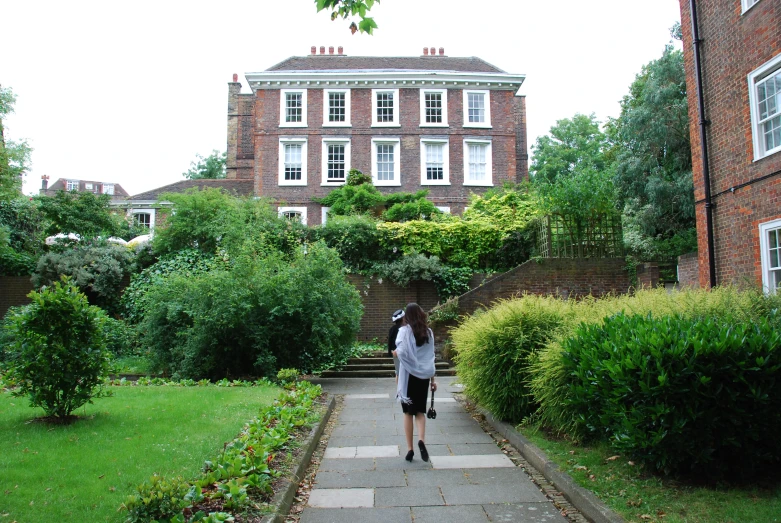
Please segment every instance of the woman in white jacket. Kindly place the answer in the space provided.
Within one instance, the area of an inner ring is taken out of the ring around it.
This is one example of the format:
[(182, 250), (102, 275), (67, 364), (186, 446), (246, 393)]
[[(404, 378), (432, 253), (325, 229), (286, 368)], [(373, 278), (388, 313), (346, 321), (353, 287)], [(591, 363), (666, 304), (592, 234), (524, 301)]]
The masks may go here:
[(425, 312), (415, 303), (410, 303), (406, 308), (405, 314), (406, 324), (400, 328), (396, 338), (394, 354), (400, 362), (397, 386), (397, 398), (401, 403), (404, 414), (404, 425), (408, 452), (405, 459), (411, 462), (414, 456), (413, 443), (413, 416), (417, 425), (419, 441), (418, 445), (423, 461), (428, 461), (429, 457), (425, 444), (426, 409), (428, 390), (436, 391), (437, 385), (434, 379), (435, 371), (434, 338), (432, 330), (427, 325)]

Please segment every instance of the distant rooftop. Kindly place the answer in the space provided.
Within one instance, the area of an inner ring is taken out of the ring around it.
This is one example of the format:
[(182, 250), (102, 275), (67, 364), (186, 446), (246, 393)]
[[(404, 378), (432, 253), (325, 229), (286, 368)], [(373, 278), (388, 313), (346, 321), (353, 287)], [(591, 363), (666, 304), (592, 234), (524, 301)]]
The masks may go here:
[(200, 190), (207, 188), (222, 188), (229, 192), (238, 196), (253, 196), (254, 192), (254, 180), (250, 179), (201, 179), (197, 180), (184, 180), (154, 189), (128, 197), (126, 200), (130, 202), (137, 201), (156, 201), (163, 193), (180, 193), (194, 187)]
[(366, 57), (339, 55), (312, 55), (308, 56), (297, 56), (291, 57), (267, 69), (267, 71), (425, 71), (460, 72), (503, 73), (506, 72), (476, 57), (421, 56), (417, 57)]

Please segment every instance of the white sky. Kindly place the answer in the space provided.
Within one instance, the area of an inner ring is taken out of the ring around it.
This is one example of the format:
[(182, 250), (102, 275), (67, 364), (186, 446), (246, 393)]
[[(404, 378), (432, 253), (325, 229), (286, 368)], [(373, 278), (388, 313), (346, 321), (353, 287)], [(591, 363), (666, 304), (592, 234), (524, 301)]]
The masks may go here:
[(235, 71), (244, 83), (244, 92), (250, 92), (242, 74), (264, 70), (290, 56), (308, 55), (312, 46), (343, 46), (347, 56), (419, 56), (423, 47), (444, 47), (447, 56), (477, 56), (508, 72), (528, 75), (520, 93), (527, 95), (529, 147), (559, 119), (593, 111), (601, 121), (619, 114), (619, 102), (643, 64), (659, 57), (670, 40), (668, 28), (680, 19), (679, 0), (384, 0), (371, 11), (379, 26), (374, 35), (350, 34), (346, 20), (330, 21), (326, 12), (316, 13), (314, 0), (137, 0), (133, 2), (28, 0), (3, 3), (0, 27), (4, 47), (0, 60), (0, 84), (13, 89), (17, 96), (15, 112), (7, 121), (6, 137), (13, 139), (26, 138), (33, 149), (32, 168), (25, 181), (24, 194), (38, 193), (41, 175), (119, 183), (132, 195), (180, 180), (196, 155), (226, 149), (227, 85)]

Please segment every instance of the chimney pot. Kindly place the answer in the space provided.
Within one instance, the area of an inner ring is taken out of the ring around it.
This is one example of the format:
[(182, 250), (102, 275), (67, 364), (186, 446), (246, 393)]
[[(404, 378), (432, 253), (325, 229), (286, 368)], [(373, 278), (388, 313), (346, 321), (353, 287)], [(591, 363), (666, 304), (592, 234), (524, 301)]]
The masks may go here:
[(441, 47), (439, 49), (439, 54), (442, 56), (444, 56), (445, 52), (444, 53), (444, 49), (445, 48)]
[(333, 55), (334, 53), (334, 48), (335, 47), (331, 46), (329, 48), (329, 54)]
[(325, 54), (325, 46), (320, 46), (320, 54), (323, 55)]
[(42, 177), (41, 175), (42, 183), (41, 187), (43, 190), (47, 190), (49, 177), (48, 175), (43, 175)]
[(311, 53), (312, 55), (316, 55), (317, 54), (317, 50), (316, 46), (311, 46)]
[(436, 53), (436, 51), (435, 47), (431, 47), (430, 49), (430, 53), (433, 57)]
[(426, 47), (424, 47), (423, 50), (423, 54), (424, 56), (428, 56), (429, 49)]
[(234, 73), (233, 76), (233, 83), (237, 83), (238, 81), (238, 74)]
[(343, 55), (344, 54), (343, 49), (342, 45), (341, 47), (340, 45), (338, 48), (338, 53), (339, 55)]

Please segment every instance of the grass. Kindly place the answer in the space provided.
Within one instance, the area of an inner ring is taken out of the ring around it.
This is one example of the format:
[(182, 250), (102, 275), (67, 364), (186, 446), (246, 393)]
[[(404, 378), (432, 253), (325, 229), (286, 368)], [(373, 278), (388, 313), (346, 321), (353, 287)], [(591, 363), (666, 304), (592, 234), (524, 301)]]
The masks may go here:
[(194, 477), (205, 460), (211, 457), (236, 435), (245, 422), (256, 416), (261, 406), (268, 404), (279, 394), (275, 387), (140, 387), (112, 387), (113, 397), (98, 399), (77, 412), (83, 418), (69, 426), (52, 426), (30, 421), (44, 411), (30, 408), (26, 399), (0, 393), (0, 492), (0, 522), (103, 522), (124, 520), (116, 510), (135, 487), (155, 473), (171, 476)]
[(593, 492), (612, 509), (624, 517), (629, 523), (781, 523), (781, 484), (769, 486), (732, 487), (728, 486), (714, 487), (694, 486), (648, 474), (623, 456), (615, 457), (615, 453), (608, 445), (580, 446), (564, 440), (554, 440), (535, 428), (521, 426), (519, 431), (541, 449), (580, 485)]

